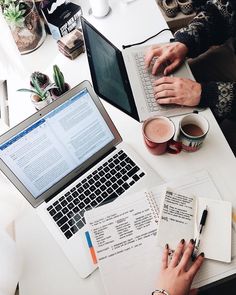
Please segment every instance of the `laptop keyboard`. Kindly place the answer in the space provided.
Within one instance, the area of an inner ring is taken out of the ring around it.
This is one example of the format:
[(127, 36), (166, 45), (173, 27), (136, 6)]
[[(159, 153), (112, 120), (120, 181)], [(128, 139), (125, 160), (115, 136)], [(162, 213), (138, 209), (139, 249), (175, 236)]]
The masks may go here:
[(67, 239), (71, 238), (77, 231), (85, 225), (84, 212), (93, 208), (114, 200), (141, 179), (145, 174), (130, 158), (122, 149), (111, 158), (103, 164), (74, 187), (72, 188), (46, 209), (60, 228)]
[[(134, 54), (136, 63), (142, 82), (143, 87), (145, 94), (147, 106), (149, 112), (155, 112), (166, 108), (163, 106), (157, 103), (155, 98), (154, 96), (153, 87), (153, 83), (156, 79), (160, 78), (164, 75), (162, 74), (157, 75), (153, 76), (149, 70), (145, 68), (145, 63), (144, 58), (145, 60), (145, 55), (141, 52), (137, 53)], [(160, 70), (163, 71), (164, 69)]]

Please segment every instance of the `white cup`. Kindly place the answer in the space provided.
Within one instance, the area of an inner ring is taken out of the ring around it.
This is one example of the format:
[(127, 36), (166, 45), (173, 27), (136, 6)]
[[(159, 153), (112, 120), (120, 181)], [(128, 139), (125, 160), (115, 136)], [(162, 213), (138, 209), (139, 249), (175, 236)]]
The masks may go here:
[(108, 0), (90, 0), (90, 4), (93, 16), (99, 18), (106, 16), (109, 12), (110, 8), (109, 5)]

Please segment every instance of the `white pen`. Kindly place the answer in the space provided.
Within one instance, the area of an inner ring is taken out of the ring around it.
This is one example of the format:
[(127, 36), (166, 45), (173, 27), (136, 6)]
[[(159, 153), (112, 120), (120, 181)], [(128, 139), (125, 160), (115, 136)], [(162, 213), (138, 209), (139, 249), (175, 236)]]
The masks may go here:
[(194, 241), (194, 247), (192, 255), (192, 256), (193, 261), (196, 257), (198, 253), (200, 244), (200, 237), (204, 226), (206, 222), (208, 211), (207, 205), (206, 207), (203, 211), (201, 218), (199, 227), (198, 231), (197, 236)]

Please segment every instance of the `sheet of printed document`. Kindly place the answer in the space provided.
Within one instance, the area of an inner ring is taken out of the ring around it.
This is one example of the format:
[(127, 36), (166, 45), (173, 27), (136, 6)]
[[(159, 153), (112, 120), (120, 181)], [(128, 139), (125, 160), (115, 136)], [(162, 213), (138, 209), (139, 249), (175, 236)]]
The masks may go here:
[[(85, 216), (90, 232), (92, 240), (97, 256), (99, 268), (106, 292), (113, 295), (134, 293), (138, 295), (150, 294), (155, 286), (155, 282), (159, 271), (162, 252), (162, 248), (157, 245), (157, 238), (156, 238), (158, 218), (148, 218), (153, 214), (147, 210), (151, 208), (149, 202), (144, 191), (133, 195), (127, 195), (111, 203), (87, 212)], [(193, 194), (200, 197), (206, 197), (212, 200), (221, 198), (218, 190), (206, 171), (201, 171), (189, 176), (176, 179), (163, 186), (156, 187), (152, 191), (156, 201), (157, 207), (160, 206), (161, 198), (163, 191), (167, 186), (171, 188), (176, 192), (186, 194)], [(224, 277), (225, 273), (230, 273), (236, 268), (236, 256), (230, 264), (208, 260), (207, 259), (194, 281), (194, 287), (198, 287)], [(146, 226), (139, 226), (143, 218)], [(236, 240), (233, 236), (233, 242), (236, 246)], [(132, 217), (130, 217), (130, 211), (132, 211)]]
[(199, 254), (203, 251), (206, 258), (227, 262), (231, 262), (231, 240), (232, 218), (232, 206), (230, 202), (219, 200), (197, 197), (193, 195), (182, 194), (174, 193), (171, 189), (167, 189), (164, 193), (161, 207), (160, 218), (158, 225), (158, 233), (157, 237), (158, 245), (164, 247), (167, 242), (170, 248), (174, 250), (178, 242), (183, 238), (188, 240), (197, 238), (201, 217), (203, 210), (207, 208), (208, 212), (205, 225), (200, 236)]

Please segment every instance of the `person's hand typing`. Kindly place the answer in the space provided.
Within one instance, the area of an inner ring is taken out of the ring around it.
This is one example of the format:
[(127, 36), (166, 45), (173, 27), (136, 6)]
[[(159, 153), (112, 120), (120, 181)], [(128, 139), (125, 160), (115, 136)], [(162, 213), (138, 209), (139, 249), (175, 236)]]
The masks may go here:
[(189, 79), (176, 77), (162, 77), (154, 82), (153, 88), (154, 90), (154, 95), (156, 99), (159, 104), (175, 104), (187, 106), (195, 106), (199, 104), (201, 97), (202, 88), (200, 83), (194, 81)]
[[(156, 45), (152, 46), (148, 49), (146, 54), (145, 57), (145, 64), (146, 68), (152, 67), (151, 71), (154, 76), (158, 71), (161, 65), (167, 65), (164, 71), (164, 75), (167, 75), (173, 72), (176, 68), (182, 64), (187, 54), (188, 50), (188, 48), (183, 43), (177, 42), (172, 42), (174, 43), (170, 43), (162, 45)], [(153, 58), (158, 57), (155, 59)]]
[[(184, 240), (181, 240), (174, 252), (172, 258), (169, 263), (169, 248), (167, 244), (164, 250), (162, 260), (162, 264), (156, 286), (159, 290), (163, 289), (170, 295), (185, 295), (189, 294), (192, 282), (196, 274), (200, 268), (203, 262), (204, 258), (204, 254), (202, 253), (198, 256), (191, 266), (189, 265), (190, 259), (194, 246), (194, 242), (192, 239), (186, 246)], [(191, 294), (195, 293), (192, 289)]]

